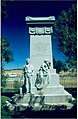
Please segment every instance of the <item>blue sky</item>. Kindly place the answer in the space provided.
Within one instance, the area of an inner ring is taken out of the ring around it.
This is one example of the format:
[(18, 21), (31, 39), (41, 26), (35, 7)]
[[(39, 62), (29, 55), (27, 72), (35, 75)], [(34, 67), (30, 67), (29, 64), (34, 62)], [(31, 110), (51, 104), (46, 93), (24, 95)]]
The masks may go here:
[[(11, 69), (22, 68), (25, 63), (25, 59), (28, 57), (30, 57), (29, 53), (30, 51), (30, 40), (28, 30), (28, 28), (26, 24), (25, 19), (26, 16), (39, 17), (39, 16), (42, 17), (55, 16), (56, 18), (56, 20), (62, 11), (63, 10), (68, 10), (71, 6), (73, 2), (74, 4), (74, 1), (54, 1), (56, 2), (52, 1), (28, 1), (30, 2), (26, 1), (14, 1), (16, 2), (10, 1), (12, 2), (7, 2), (7, 9), (8, 17), (6, 19), (2, 20), (2, 36), (6, 37), (7, 39), (10, 43), (10, 49), (13, 53), (14, 59), (14, 61), (5, 65), (5, 69)], [(60, 55), (57, 50), (57, 46), (58, 40), (57, 38), (53, 40), (53, 55), (56, 60), (59, 60), (64, 61), (64, 56), (61, 52)]]

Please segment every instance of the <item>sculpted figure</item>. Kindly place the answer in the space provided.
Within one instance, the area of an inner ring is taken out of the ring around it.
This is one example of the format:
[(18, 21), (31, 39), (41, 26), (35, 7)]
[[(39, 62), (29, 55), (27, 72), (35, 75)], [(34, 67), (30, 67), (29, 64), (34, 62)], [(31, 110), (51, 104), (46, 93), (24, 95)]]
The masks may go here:
[(42, 65), (38, 71), (37, 76), (36, 74), (36, 78), (35, 87), (38, 89), (36, 90), (41, 90), (42, 89), (47, 85), (49, 84), (49, 74), (48, 70), (50, 69), (51, 64), (47, 59), (45, 60), (44, 61)]
[(27, 93), (31, 93), (31, 76), (32, 76), (34, 72), (34, 68), (33, 65), (30, 64), (30, 59), (28, 57), (26, 60), (26, 64), (25, 64), (23, 69), (24, 75), (24, 85), (26, 86), (27, 92)]

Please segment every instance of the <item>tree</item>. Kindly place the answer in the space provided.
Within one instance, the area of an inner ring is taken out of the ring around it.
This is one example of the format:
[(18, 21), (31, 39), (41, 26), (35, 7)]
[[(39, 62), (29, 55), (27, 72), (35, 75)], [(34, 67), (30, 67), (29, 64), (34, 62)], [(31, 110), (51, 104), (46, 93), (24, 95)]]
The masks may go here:
[(65, 62), (58, 60), (57, 62), (53, 57), (53, 61), (54, 67), (55, 68), (57, 73), (59, 73), (61, 70), (66, 71), (68, 70), (68, 67), (67, 67)]
[(66, 61), (67, 61), (69, 67), (72, 68), (76, 68), (77, 58), (77, 26), (76, 28), (77, 24), (77, 6), (78, 5), (74, 4), (72, 6), (67, 12), (63, 10), (61, 13), (61, 14), (56, 21), (54, 25), (56, 31), (58, 35), (58, 50), (63, 53), (66, 57)]
[(13, 1), (15, 0), (1, 0), (1, 18), (2, 20), (7, 18), (8, 16), (9, 11), (8, 10), (8, 6), (10, 6), (12, 2)]
[(1, 49), (2, 53), (1, 58), (2, 58), (2, 62), (7, 62), (8, 63), (14, 60), (13, 57), (12, 51), (9, 50), (9, 43), (6, 38), (2, 38), (1, 41)]
[(2, 38), (1, 41), (1, 52), (2, 50), (1, 54), (1, 58), (2, 62), (1, 67), (2, 72), (1, 73), (1, 86), (5, 87), (6, 85), (6, 80), (8, 76), (5, 75), (4, 70), (4, 64), (3, 66), (4, 62), (8, 63), (14, 60), (13, 57), (12, 51), (10, 51), (9, 46), (9, 42), (5, 39), (7, 38)]
[(7, 1), (3, 0), (1, 0), (1, 18), (4, 19), (7, 17)]

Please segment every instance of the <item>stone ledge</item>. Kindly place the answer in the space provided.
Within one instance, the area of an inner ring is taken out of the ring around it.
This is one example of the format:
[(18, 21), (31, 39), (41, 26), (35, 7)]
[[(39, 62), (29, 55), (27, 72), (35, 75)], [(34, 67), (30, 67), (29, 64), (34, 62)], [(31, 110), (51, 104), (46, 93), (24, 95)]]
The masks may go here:
[(33, 17), (27, 16), (26, 18), (25, 16), (25, 21), (48, 21), (46, 20), (51, 21), (55, 20), (55, 16), (45, 17)]

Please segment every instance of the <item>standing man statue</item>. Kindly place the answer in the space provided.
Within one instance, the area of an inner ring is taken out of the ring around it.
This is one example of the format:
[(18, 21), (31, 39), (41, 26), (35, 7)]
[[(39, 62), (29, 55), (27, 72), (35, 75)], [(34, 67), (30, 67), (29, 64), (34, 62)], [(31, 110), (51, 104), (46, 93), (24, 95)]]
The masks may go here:
[(49, 60), (45, 59), (43, 63), (38, 71), (37, 75), (36, 76), (35, 88), (36, 86), (37, 90), (41, 90), (42, 89), (49, 84), (49, 74), (48, 70), (50, 69), (51, 63), (50, 64)]
[(26, 64), (25, 64), (23, 69), (24, 75), (24, 85), (26, 86), (27, 92), (27, 93), (31, 93), (31, 84), (32, 86), (31, 81), (31, 77), (32, 77), (34, 72), (34, 68), (33, 65), (30, 64), (30, 59), (28, 57), (26, 60)]

